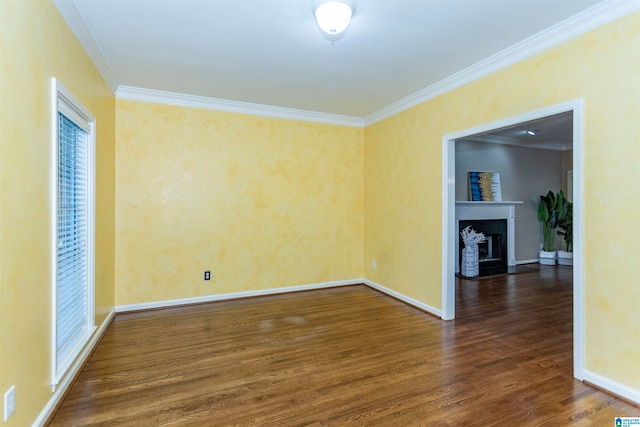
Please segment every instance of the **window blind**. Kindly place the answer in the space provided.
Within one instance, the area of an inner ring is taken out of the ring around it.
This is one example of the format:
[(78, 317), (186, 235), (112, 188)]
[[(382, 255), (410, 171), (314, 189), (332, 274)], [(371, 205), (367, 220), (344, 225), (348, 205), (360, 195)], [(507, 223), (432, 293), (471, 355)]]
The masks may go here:
[(88, 146), (90, 133), (82, 127), (89, 127), (80, 121), (81, 126), (70, 118), (73, 114), (64, 114), (59, 107), (58, 118), (58, 181), (57, 204), (57, 265), (56, 288), (56, 357), (58, 370), (63, 371), (77, 354), (74, 349), (87, 333), (90, 326), (87, 307), (88, 301), (88, 253), (87, 248), (89, 227), (88, 182)]

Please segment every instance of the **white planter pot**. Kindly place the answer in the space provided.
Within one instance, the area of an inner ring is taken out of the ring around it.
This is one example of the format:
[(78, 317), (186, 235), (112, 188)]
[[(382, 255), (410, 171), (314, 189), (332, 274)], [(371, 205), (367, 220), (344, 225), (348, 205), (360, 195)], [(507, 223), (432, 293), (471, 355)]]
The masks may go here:
[(574, 253), (561, 250), (557, 252), (557, 263), (560, 265), (573, 265), (573, 254)]
[(541, 250), (539, 254), (540, 264), (545, 265), (555, 265), (556, 263), (557, 252), (555, 251), (545, 251)]

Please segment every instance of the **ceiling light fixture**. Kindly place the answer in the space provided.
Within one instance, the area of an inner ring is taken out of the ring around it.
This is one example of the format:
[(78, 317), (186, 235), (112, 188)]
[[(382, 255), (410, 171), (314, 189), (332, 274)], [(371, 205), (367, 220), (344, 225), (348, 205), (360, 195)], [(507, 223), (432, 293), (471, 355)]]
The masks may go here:
[(344, 2), (340, 1), (329, 1), (319, 5), (315, 11), (315, 15), (319, 28), (326, 33), (333, 36), (340, 34), (348, 27), (352, 16), (352, 8)]
[(526, 133), (532, 136), (535, 136), (537, 134), (537, 130), (527, 130)]

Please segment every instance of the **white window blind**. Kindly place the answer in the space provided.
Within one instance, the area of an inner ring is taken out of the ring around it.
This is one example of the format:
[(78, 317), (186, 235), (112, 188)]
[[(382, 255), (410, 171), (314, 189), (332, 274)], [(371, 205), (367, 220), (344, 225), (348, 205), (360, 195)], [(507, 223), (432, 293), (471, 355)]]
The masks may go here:
[(54, 207), (55, 246), (54, 285), (53, 360), (53, 385), (57, 384), (88, 340), (94, 329), (93, 308), (93, 226), (94, 222), (93, 195), (93, 129), (92, 116), (82, 112), (83, 108), (58, 83), (56, 92), (57, 122), (55, 164), (56, 174), (55, 178), (56, 184)]
[(86, 174), (88, 133), (63, 114), (59, 113), (58, 197), (57, 222), (57, 326), (57, 360), (64, 360), (75, 342), (88, 329), (87, 308), (87, 249), (87, 172)]

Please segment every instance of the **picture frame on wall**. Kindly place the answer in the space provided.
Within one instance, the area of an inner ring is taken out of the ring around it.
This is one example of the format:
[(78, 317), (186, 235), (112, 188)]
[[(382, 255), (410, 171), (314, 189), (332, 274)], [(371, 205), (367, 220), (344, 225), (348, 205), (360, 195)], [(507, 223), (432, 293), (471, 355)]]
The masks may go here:
[(484, 171), (468, 171), (469, 197), (470, 201), (502, 201), (501, 184), (500, 175), (498, 172)]

